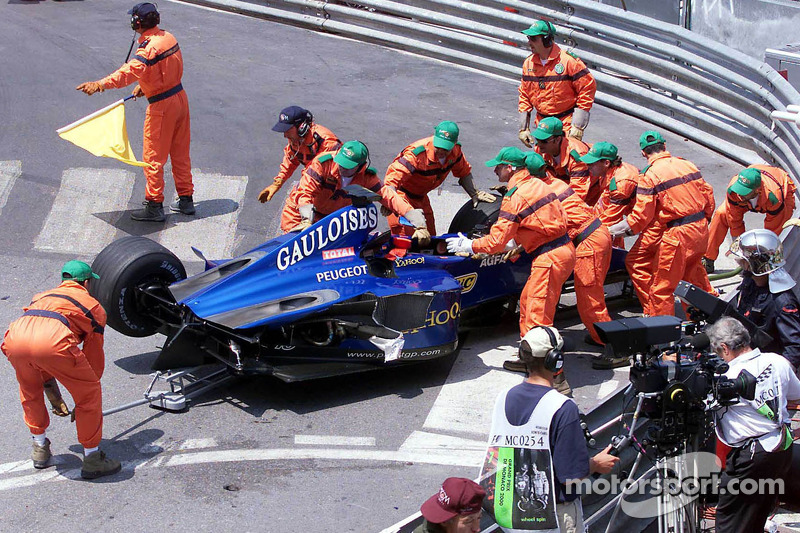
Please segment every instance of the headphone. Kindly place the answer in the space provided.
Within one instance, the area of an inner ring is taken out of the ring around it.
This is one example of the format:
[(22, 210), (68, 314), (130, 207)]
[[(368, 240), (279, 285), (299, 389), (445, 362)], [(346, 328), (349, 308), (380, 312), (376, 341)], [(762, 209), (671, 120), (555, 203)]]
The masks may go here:
[(296, 124), (299, 136), (304, 137), (309, 131), (311, 127), (313, 120), (313, 116), (310, 111), (306, 110), (305, 116), (300, 123)]
[(147, 29), (157, 26), (160, 22), (160, 15), (155, 4), (149, 3), (142, 3), (134, 7), (139, 8), (145, 5), (153, 5), (157, 10), (145, 14), (144, 16), (140, 16), (136, 8), (131, 15), (131, 27), (134, 31), (142, 28)]
[(370, 166), (371, 162), (369, 150), (366, 144), (363, 142), (357, 139), (354, 140), (358, 142), (365, 148), (365, 149), (367, 157), (367, 160), (359, 166), (359, 170), (363, 169), (361, 168), (366, 168)]
[(539, 326), (545, 330), (549, 338), (552, 347), (545, 356), (544, 361), (544, 367), (549, 371), (556, 372), (563, 367), (563, 354), (560, 348), (564, 344), (558, 342), (554, 334), (549, 327)]
[(548, 33), (542, 36), (542, 45), (547, 48), (551, 47), (553, 43), (556, 34), (556, 30), (553, 24), (549, 21), (545, 21), (548, 29)]

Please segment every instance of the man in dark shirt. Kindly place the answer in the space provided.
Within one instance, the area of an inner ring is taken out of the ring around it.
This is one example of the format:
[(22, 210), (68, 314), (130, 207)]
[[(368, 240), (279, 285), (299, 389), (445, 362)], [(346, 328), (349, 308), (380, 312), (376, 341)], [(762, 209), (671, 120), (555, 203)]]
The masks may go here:
[[(553, 375), (563, 358), (560, 352), (563, 342), (557, 329), (550, 327), (536, 326), (524, 336), (520, 346), (520, 359), (526, 365), (527, 375), (525, 381), (503, 392), (505, 420), (497, 420), (503, 412), (496, 406), (490, 434), (490, 448), (493, 442), (508, 442), (504, 435), (515, 432), (512, 428), (525, 426), (525, 433), (536, 435), (543, 427), (548, 434), (549, 447), (541, 446), (525, 453), (540, 455), (540, 464), (548, 452), (552, 462), (556, 514), (561, 532), (567, 533), (584, 531), (582, 510), (576, 491), (569, 491), (568, 483), (585, 478), (592, 473), (609, 473), (620, 460), (609, 453), (610, 447), (590, 458), (580, 423), (578, 407), (572, 400), (556, 392), (553, 388)], [(561, 406), (556, 408), (549, 424), (547, 420), (533, 420), (542, 416), (546, 409), (533, 416), (540, 404), (556, 405), (560, 402)], [(542, 428), (528, 427), (533, 423), (538, 423)], [(500, 435), (502, 439), (494, 439), (494, 435)]]
[(767, 345), (758, 347), (763, 351), (781, 354), (791, 363), (796, 371), (800, 365), (800, 305), (793, 291), (795, 282), (783, 267), (785, 263), (782, 244), (778, 237), (771, 231), (762, 229), (746, 231), (732, 244), (730, 254), (736, 257), (744, 270), (742, 283), (738, 286), (739, 294), (735, 301), (736, 309), (774, 340)]

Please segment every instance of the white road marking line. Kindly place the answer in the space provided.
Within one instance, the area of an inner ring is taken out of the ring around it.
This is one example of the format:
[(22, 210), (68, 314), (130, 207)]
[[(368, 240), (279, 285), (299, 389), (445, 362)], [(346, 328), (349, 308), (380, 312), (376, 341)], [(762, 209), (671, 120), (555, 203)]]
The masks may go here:
[[(194, 261), (198, 260), (192, 251), (191, 246), (198, 248), (210, 259), (224, 259), (232, 257), (235, 244), (235, 235), (241, 203), (244, 197), (248, 180), (247, 176), (226, 176), (216, 173), (205, 173), (193, 168), (193, 180), (195, 188), (194, 199), (197, 212), (195, 216), (189, 216), (173, 213), (168, 216), (168, 227), (162, 232), (157, 240), (181, 259)], [(168, 204), (173, 200), (167, 197), (164, 202), (165, 212), (169, 212)]]
[(295, 435), (294, 444), (305, 445), (330, 446), (376, 446), (376, 439), (373, 437), (359, 437), (337, 436), (311, 435)]
[[(305, 449), (292, 448), (288, 449), (246, 449), (188, 452), (168, 457), (160, 456), (156, 458), (122, 462), (122, 471), (127, 472), (166, 466), (177, 466), (201, 464), (232, 463), (247, 461), (275, 461), (315, 459), (320, 460), (354, 460), (428, 464), (448, 466), (480, 467), (483, 460), (483, 453), (475, 450), (451, 450), (447, 453), (422, 453), (411, 451), (352, 449), (327, 449), (309, 448)], [(80, 468), (63, 471), (50, 469), (25, 476), (18, 476), (0, 480), (0, 491), (26, 487), (45, 482), (80, 478)]]
[(0, 490), (7, 490), (27, 487), (42, 483), (55, 479), (57, 480), (76, 479), (80, 478), (80, 469), (61, 472), (51, 469), (30, 475), (8, 479), (0, 481)]
[(24, 461), (19, 461), (1, 464), (0, 465), (0, 475), (7, 472), (18, 471), (19, 468), (25, 465), (31, 465), (32, 469), (32, 462), (28, 460)]
[(608, 380), (601, 383), (598, 389), (596, 398), (601, 400), (618, 389), (620, 383), (616, 380)]
[(487, 342), (478, 341), (470, 344), (471, 350), (462, 350), (424, 423), (423, 429), (462, 433), (483, 437), (487, 435), (491, 424), (492, 408), (500, 391), (520, 383), (522, 375), (502, 370), (502, 362), (517, 355), (517, 346), (494, 347), (498, 339), (492, 339)]
[(386, 450), (346, 449), (255, 449), (208, 451), (176, 455), (168, 458), (163, 464), (169, 466), (247, 461), (296, 460), (310, 459), (323, 460), (356, 460), (402, 462), (408, 462), (449, 466), (467, 466), (476, 468), (482, 465), (483, 457), (483, 452), (453, 450), (448, 454), (432, 454)]
[(400, 447), (400, 451), (405, 452), (410, 452), (433, 453), (439, 452), (450, 453), (454, 450), (485, 452), (487, 445), (486, 441), (467, 439), (464, 438), (421, 431), (414, 431)]
[[(24, 460), (0, 465), (0, 474), (7, 473), (16, 473), (36, 470), (33, 466), (32, 460)], [(53, 456), (50, 461), (50, 466), (54, 466), (64, 464), (64, 460), (57, 456)]]
[(166, 451), (179, 451), (197, 449), (211, 448), (217, 446), (217, 441), (213, 438), (202, 438), (198, 439), (175, 440), (163, 439), (159, 439), (151, 443), (146, 444), (138, 448), (139, 452), (145, 454), (151, 454), (160, 453)]
[(128, 205), (134, 186), (134, 174), (126, 170), (118, 169), (100, 169), (78, 168), (66, 170), (62, 177), (60, 188), (43, 228), (34, 243), (37, 250), (90, 256), (95, 254), (111, 243), (118, 231), (114, 225)]
[(185, 450), (200, 449), (216, 447), (218, 442), (213, 438), (200, 438), (198, 439), (187, 439), (181, 442), (177, 450)]
[(22, 174), (22, 165), (21, 161), (0, 161), (0, 214), (7, 201), (11, 190), (16, 180)]

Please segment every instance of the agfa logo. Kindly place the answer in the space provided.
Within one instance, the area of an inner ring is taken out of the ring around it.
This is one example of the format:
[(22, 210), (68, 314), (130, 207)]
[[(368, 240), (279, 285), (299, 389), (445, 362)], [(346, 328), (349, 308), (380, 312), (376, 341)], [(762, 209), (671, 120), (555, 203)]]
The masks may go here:
[(462, 294), (470, 292), (474, 287), (476, 283), (478, 277), (478, 273), (471, 273), (461, 276), (455, 277), (455, 280), (461, 285), (462, 289)]
[(495, 254), (490, 256), (483, 259), (479, 265), (479, 267), (486, 267), (493, 266), (504, 263), (507, 261), (505, 258), (504, 254)]

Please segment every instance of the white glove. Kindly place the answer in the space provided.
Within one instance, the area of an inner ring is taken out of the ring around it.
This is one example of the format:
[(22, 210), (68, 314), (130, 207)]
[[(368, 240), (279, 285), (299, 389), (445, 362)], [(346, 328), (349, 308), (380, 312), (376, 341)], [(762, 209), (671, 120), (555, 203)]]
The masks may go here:
[(304, 204), (298, 206), (298, 211), (302, 219), (309, 222), (309, 226), (313, 219), (313, 204)]
[(483, 191), (478, 190), (472, 198), (473, 207), (477, 207), (479, 202), (492, 203), (496, 201), (496, 197), (490, 193)]
[(403, 215), (415, 228), (426, 228), (427, 226), (424, 213), (422, 209), (415, 208), (410, 210)]
[(609, 227), (609, 231), (612, 237), (616, 237), (626, 235), (633, 235), (631, 228), (627, 220), (627, 218), (623, 218), (621, 221)]
[(446, 240), (448, 252), (453, 253), (464, 253), (471, 254), (473, 253), (472, 240), (468, 238), (462, 233), (458, 233), (458, 237), (447, 238)]

